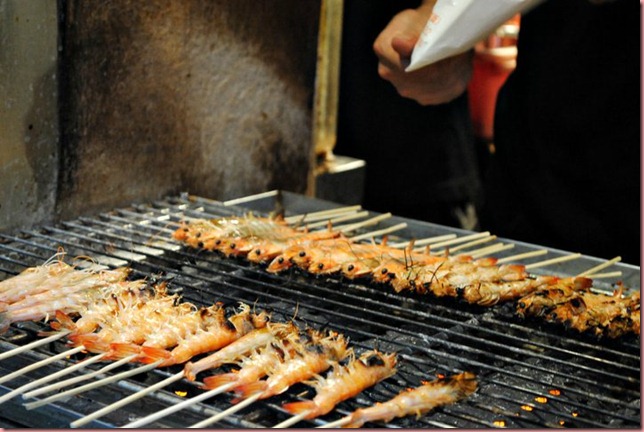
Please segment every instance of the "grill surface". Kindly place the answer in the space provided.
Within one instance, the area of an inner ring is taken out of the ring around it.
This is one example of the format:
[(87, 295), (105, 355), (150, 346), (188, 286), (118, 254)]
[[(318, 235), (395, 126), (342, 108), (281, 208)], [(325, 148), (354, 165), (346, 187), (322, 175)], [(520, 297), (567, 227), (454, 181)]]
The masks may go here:
[[(387, 427), (487, 427), (540, 428), (545, 427), (640, 428), (640, 340), (632, 336), (613, 341), (568, 332), (562, 328), (516, 317), (512, 303), (487, 308), (471, 306), (451, 299), (439, 300), (410, 293), (397, 294), (387, 287), (347, 280), (334, 276), (317, 278), (294, 271), (281, 275), (270, 275), (261, 267), (242, 260), (222, 258), (214, 253), (192, 250), (178, 244), (169, 237), (181, 219), (240, 215), (250, 210), (263, 214), (283, 205), (287, 216), (328, 208), (336, 205), (285, 193), (232, 205), (182, 195), (149, 205), (138, 205), (95, 216), (0, 236), (0, 280), (13, 276), (28, 266), (40, 265), (62, 247), (69, 257), (86, 255), (109, 267), (128, 265), (133, 269), (133, 277), (154, 277), (170, 281), (170, 289), (181, 293), (186, 301), (206, 305), (220, 300), (231, 307), (241, 301), (272, 312), (273, 321), (295, 320), (319, 329), (329, 328), (347, 335), (357, 352), (373, 348), (399, 352), (399, 372), (393, 377), (341, 404), (331, 413), (319, 419), (297, 423), (298, 427), (313, 427), (339, 418), (355, 409), (388, 399), (404, 389), (441, 375), (470, 370), (478, 376), (479, 390), (464, 401), (436, 410), (421, 418), (411, 417), (388, 422)], [(69, 427), (69, 423), (182, 370), (178, 367), (152, 371), (27, 412), (20, 397), (13, 398), (0, 409), (0, 427)], [(184, 379), (85, 425), (90, 428), (120, 426), (183, 400), (176, 392), (187, 392), (186, 398), (202, 392)], [(216, 427), (270, 427), (290, 417), (281, 407), (282, 402), (300, 400), (315, 393), (302, 383), (279, 396), (252, 405), (218, 423)], [(151, 423), (150, 427), (187, 427), (231, 406), (231, 395), (220, 395)], [(0, 377), (68, 348), (61, 342), (54, 342), (37, 349), (0, 361)], [(401, 239), (428, 237), (447, 233), (470, 234), (465, 231), (394, 217), (378, 226), (391, 226), (404, 220), (409, 226), (397, 234)], [(62, 369), (86, 357), (78, 353), (0, 385), (0, 396), (22, 385)], [(47, 327), (37, 323), (20, 323), (0, 337), (0, 353), (39, 338), (37, 332)], [(589, 256), (542, 269), (534, 272), (564, 275), (575, 275), (601, 262)], [(627, 287), (639, 288), (639, 267), (617, 264)], [(538, 248), (532, 245), (516, 243), (507, 256)], [(549, 258), (566, 252), (549, 250)], [(92, 371), (104, 365), (99, 363), (86, 368)], [(608, 280), (599, 287), (612, 290)], [(133, 367), (128, 364), (109, 374)]]

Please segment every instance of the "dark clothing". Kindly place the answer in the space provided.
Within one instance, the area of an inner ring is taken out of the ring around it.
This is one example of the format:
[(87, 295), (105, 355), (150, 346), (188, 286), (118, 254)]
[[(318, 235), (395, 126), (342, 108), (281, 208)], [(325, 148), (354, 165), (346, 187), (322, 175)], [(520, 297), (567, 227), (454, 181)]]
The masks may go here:
[(596, 6), (586, 0), (550, 0), (522, 16), (518, 48), (517, 66), (498, 96), (495, 120), (495, 136), (496, 154), (492, 156), (485, 186), (485, 202), (480, 214), (482, 228), (506, 237), (609, 259), (620, 254), (624, 262), (640, 265), (640, 76), (640, 4), (635, 0), (619, 0)]
[(423, 107), (414, 101), (403, 98), (398, 94), (392, 84), (380, 78), (377, 73), (378, 60), (372, 48), (374, 41), (393, 16), (404, 9), (418, 7), (420, 1), (390, 0), (351, 0), (345, 2), (343, 34), (338, 132), (337, 154), (360, 158), (367, 161), (365, 189), (363, 205), (368, 209), (454, 226), (460, 225), (453, 213), (453, 208), (474, 201), (480, 186), (474, 147), (474, 139), (465, 95), (452, 103), (431, 107)]

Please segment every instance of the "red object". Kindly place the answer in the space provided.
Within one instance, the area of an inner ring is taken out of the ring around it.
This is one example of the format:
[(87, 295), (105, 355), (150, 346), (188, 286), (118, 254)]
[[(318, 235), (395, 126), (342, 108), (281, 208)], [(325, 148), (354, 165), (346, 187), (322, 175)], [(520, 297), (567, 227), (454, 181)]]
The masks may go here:
[(516, 56), (516, 46), (510, 46), (506, 47), (488, 48), (477, 47), (473, 62), (473, 75), (468, 88), (469, 92), (469, 98), (470, 110), (476, 136), (492, 142), (494, 136), (493, 131), (494, 113), (497, 93), (515, 66)]
[(469, 94), (471, 116), (477, 136), (489, 142), (493, 142), (494, 135), (493, 131), (494, 113), (497, 95), (499, 90), (509, 75), (514, 69), (516, 64), (517, 50), (516, 46), (520, 25), (520, 16), (516, 15), (499, 28), (486, 39), (478, 43), (475, 48), (475, 54), (473, 62), (473, 75), (468, 88)]

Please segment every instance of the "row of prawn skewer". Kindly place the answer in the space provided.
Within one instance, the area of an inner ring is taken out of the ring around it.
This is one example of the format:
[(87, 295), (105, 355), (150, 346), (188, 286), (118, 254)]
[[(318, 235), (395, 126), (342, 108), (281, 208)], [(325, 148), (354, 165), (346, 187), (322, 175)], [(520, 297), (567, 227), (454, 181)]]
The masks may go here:
[(467, 303), (488, 306), (507, 301), (517, 301), (517, 314), (521, 317), (540, 317), (548, 322), (562, 324), (579, 331), (614, 338), (630, 333), (640, 335), (640, 295), (638, 291), (626, 297), (622, 284), (610, 295), (592, 291), (593, 280), (586, 277), (563, 277), (529, 274), (523, 264), (498, 264), (494, 256), (475, 259), (467, 255), (431, 254), (429, 247), (420, 251), (415, 249), (413, 240), (404, 250), (388, 246), (385, 238), (381, 244), (355, 242), (330, 225), (324, 230), (315, 231), (288, 225), (283, 218), (267, 218), (250, 215), (243, 217), (185, 220), (173, 234), (173, 238), (193, 248), (217, 251), (228, 257), (243, 257), (252, 262), (265, 265), (268, 272), (279, 273), (294, 267), (313, 275), (338, 274), (350, 279), (365, 278), (377, 283), (391, 286), (396, 292), (411, 291), (421, 294), (462, 299)]
[[(203, 377), (203, 389), (225, 388), (235, 393), (234, 403), (248, 398), (263, 399), (283, 393), (295, 383), (307, 382), (315, 388), (316, 396), (310, 400), (291, 402), (282, 406), (289, 412), (310, 419), (327, 414), (340, 402), (350, 398), (396, 373), (398, 359), (396, 353), (384, 353), (374, 349), (357, 354), (343, 335), (336, 332), (300, 328), (292, 322), (272, 322), (267, 312), (253, 312), (248, 305), (242, 304), (235, 310), (226, 309), (221, 303), (202, 308), (181, 300), (178, 295), (168, 293), (164, 282), (154, 286), (145, 280), (127, 280), (128, 269), (91, 271), (78, 269), (59, 260), (53, 260), (41, 266), (29, 268), (13, 278), (0, 282), (0, 301), (4, 311), (0, 315), (6, 329), (8, 323), (29, 320), (50, 320), (50, 326), (57, 331), (65, 331), (69, 344), (112, 361), (129, 358), (132, 362), (149, 363), (162, 367), (184, 364), (181, 376), (194, 382), (199, 374), (234, 364), (236, 369)], [(468, 371), (446, 379), (433, 381), (402, 393), (390, 401), (355, 411), (342, 422), (347, 426), (358, 427), (367, 422), (424, 413), (438, 406), (453, 403), (473, 393), (477, 386), (475, 376)], [(32, 309), (31, 316), (21, 311), (28, 300)], [(321, 375), (331, 369), (325, 377)]]

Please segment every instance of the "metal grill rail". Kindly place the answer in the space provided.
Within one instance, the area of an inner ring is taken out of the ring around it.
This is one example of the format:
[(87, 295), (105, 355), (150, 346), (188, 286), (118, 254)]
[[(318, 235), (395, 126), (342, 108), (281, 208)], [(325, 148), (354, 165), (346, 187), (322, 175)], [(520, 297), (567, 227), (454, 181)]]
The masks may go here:
[[(40, 265), (62, 246), (70, 256), (87, 255), (110, 267), (130, 265), (136, 278), (157, 275), (169, 279), (171, 289), (180, 292), (186, 301), (207, 305), (219, 300), (231, 305), (241, 301), (272, 312), (275, 321), (296, 320), (316, 328), (328, 327), (347, 335), (355, 348), (400, 352), (400, 373), (349, 401), (341, 403), (334, 412), (322, 418), (298, 424), (305, 426), (323, 425), (360, 407), (389, 399), (406, 387), (414, 387), (438, 374), (446, 375), (465, 370), (478, 374), (479, 390), (467, 400), (435, 411), (423, 417), (393, 420), (388, 427), (594, 427), (640, 427), (640, 339), (602, 340), (566, 332), (558, 328), (518, 319), (509, 303), (486, 309), (448, 300), (403, 293), (359, 281), (348, 281), (335, 277), (313, 277), (293, 271), (283, 275), (270, 275), (259, 266), (237, 259), (224, 259), (216, 254), (183, 248), (169, 237), (182, 218), (207, 218), (241, 214), (245, 210), (200, 198), (176, 197), (149, 205), (138, 205), (95, 216), (0, 236), (0, 280), (15, 274), (29, 266)], [(76, 399), (45, 408), (63, 411), (73, 420), (136, 390), (153, 384), (181, 369), (171, 368), (120, 382), (103, 391), (89, 393), (82, 404)], [(217, 426), (248, 427), (268, 427), (288, 418), (280, 403), (304, 398), (298, 395), (308, 387), (299, 384), (284, 395), (249, 406)], [(201, 392), (185, 381), (147, 396), (144, 402), (131, 404), (92, 423), (89, 427), (120, 426), (141, 415), (157, 411), (182, 400), (172, 392), (177, 389), (188, 391), (188, 397)], [(152, 423), (152, 427), (183, 427), (230, 407), (231, 396), (221, 395)], [(15, 344), (34, 338), (40, 326), (26, 322), (1, 339), (2, 351)], [(65, 350), (61, 343), (21, 356), (8, 364), (0, 363), (0, 376), (37, 357)], [(412, 229), (407, 238), (422, 232), (427, 236), (460, 231), (426, 224)], [(22, 384), (11, 382), (0, 386), (0, 395)], [(24, 378), (27, 382), (49, 372), (45, 369)], [(576, 268), (558, 267), (562, 274), (576, 274)], [(6, 421), (28, 421), (24, 412)], [(294, 204), (306, 206), (310, 202), (296, 196)], [(20, 401), (13, 401), (13, 409), (21, 411)], [(623, 266), (632, 273), (640, 270)], [(64, 361), (53, 367), (62, 369)], [(28, 424), (31, 428), (46, 425)]]

